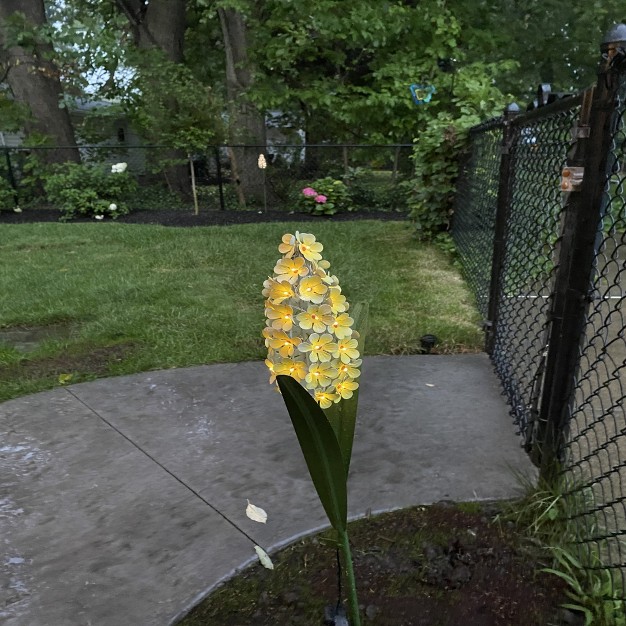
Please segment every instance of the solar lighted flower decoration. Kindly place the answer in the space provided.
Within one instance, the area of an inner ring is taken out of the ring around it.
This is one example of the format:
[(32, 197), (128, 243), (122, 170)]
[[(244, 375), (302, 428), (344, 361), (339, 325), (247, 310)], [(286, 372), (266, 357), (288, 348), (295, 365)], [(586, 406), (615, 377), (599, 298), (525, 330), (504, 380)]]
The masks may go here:
[(323, 245), (313, 235), (296, 231), (295, 235), (285, 234), (279, 247), (282, 256), (274, 266), (274, 275), (264, 282), (266, 326), (263, 332), (268, 353), (266, 364), (270, 371), (270, 384), (276, 383), (283, 397), (314, 485), (331, 525), (337, 533), (338, 546), (343, 556), (353, 626), (360, 625), (355, 581), (347, 529), (347, 484), (356, 420), (361, 359), (368, 308), (364, 302), (351, 307), (343, 294), (337, 277), (329, 272), (330, 264), (322, 258)]

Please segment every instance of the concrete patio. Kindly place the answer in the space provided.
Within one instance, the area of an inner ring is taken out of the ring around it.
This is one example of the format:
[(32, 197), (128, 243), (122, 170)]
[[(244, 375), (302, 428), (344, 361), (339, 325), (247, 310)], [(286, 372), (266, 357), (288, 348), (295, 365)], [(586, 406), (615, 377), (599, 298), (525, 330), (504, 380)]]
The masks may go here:
[[(0, 404), (0, 622), (8, 626), (80, 626), (163, 625), (174, 623), (204, 595), (238, 569), (255, 560), (254, 542), (271, 551), (326, 525), (282, 400), (267, 384), (267, 371), (261, 361), (158, 371), (74, 385)], [(520, 446), (486, 354), (446, 356), (369, 357), (363, 366), (360, 408), (349, 489), (350, 517), (442, 500), (480, 500), (512, 497), (519, 489), (513, 472), (532, 473), (532, 468)], [(270, 514), (266, 526), (253, 522), (245, 516), (246, 498)]]

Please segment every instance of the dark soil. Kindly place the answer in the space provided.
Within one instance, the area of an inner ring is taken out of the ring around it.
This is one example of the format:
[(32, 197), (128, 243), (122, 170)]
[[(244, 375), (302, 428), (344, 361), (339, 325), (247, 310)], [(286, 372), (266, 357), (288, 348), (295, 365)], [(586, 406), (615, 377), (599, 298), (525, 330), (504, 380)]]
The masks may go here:
[[(250, 210), (202, 210), (198, 215), (194, 215), (193, 211), (183, 210), (169, 210), (155, 209), (137, 211), (119, 217), (115, 222), (129, 224), (144, 224), (185, 227), (242, 224), (249, 223), (309, 221), (332, 222), (350, 221), (366, 219), (383, 220), (404, 220), (408, 218), (405, 213), (376, 211), (359, 211), (340, 213), (330, 216), (316, 216), (306, 213), (275, 211), (262, 212)], [(59, 221), (62, 213), (53, 209), (24, 209), (20, 214), (12, 211), (0, 211), (0, 224), (17, 224), (37, 222), (52, 222)], [(93, 223), (97, 222), (92, 218), (75, 219), (68, 223), (86, 222)]]
[(17, 362), (8, 365), (0, 366), (0, 383), (20, 380), (22, 381), (30, 379), (36, 380), (47, 379), (53, 384), (58, 383), (61, 376), (66, 377), (64, 383), (78, 383), (111, 374), (111, 366), (121, 361), (132, 353), (136, 346), (129, 342), (112, 345), (92, 348), (87, 351), (81, 350), (80, 347), (70, 350), (58, 355), (36, 358), (25, 358)]
[(75, 354), (67, 354), (30, 360), (23, 360), (13, 366), (23, 376), (33, 376), (37, 377), (56, 376), (66, 372), (78, 371), (87, 375), (103, 375), (107, 374), (112, 363), (120, 361), (130, 353), (134, 347), (131, 343), (89, 349), (89, 352), (79, 352)]
[[(579, 624), (578, 617), (558, 607), (565, 600), (563, 584), (557, 577), (539, 572), (542, 566), (539, 557), (510, 525), (493, 522), (499, 505), (455, 504), (443, 502), (429, 507), (418, 507), (354, 522), (350, 528), (362, 622), (364, 626), (554, 626), (564, 623)], [(332, 531), (296, 543), (272, 557), (276, 570), (270, 571), (259, 565), (252, 566), (219, 588), (180, 622), (178, 626), (270, 626), (338, 624), (346, 622), (331, 617), (337, 601), (337, 570)]]

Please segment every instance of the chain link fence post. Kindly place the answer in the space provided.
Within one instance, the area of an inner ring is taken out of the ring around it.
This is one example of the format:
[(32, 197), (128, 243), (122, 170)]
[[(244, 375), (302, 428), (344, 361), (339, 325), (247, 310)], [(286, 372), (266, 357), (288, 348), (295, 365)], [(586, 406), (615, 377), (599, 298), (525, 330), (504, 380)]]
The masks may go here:
[(510, 206), (511, 182), (514, 170), (512, 166), (513, 155), (511, 150), (516, 134), (511, 131), (511, 119), (520, 113), (520, 108), (516, 103), (512, 103), (505, 108), (503, 119), (503, 131), (500, 152), (501, 156), (499, 170), (497, 204), (495, 224), (493, 252), (488, 300), (488, 316), (485, 322), (485, 351), (490, 355), (494, 345), (497, 326), (498, 304), (501, 286), (500, 275), (505, 252), (507, 224), (509, 219)]
[(612, 62), (621, 39), (625, 39), (626, 24), (610, 29), (601, 46), (602, 57), (596, 87), (585, 92), (579, 119), (572, 129), (572, 145), (562, 176), (562, 188), (565, 193), (564, 220), (555, 284), (550, 312), (550, 337), (539, 417), (537, 443), (539, 447), (542, 478), (552, 483), (558, 478), (561, 445), (567, 424), (569, 402), (579, 362), (580, 347), (590, 300), (597, 228), (601, 215), (607, 163), (614, 126), (619, 75)]

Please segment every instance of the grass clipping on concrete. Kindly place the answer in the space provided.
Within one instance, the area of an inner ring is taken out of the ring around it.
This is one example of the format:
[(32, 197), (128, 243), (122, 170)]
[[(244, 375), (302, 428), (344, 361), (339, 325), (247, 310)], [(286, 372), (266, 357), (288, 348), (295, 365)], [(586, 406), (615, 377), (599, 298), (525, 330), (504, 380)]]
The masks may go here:
[[(79, 224), (44, 223), (4, 226), (0, 233), (0, 281), (3, 297), (0, 301), (0, 401), (60, 384), (92, 379), (96, 377), (210, 363), (263, 359), (265, 352), (261, 335), (262, 284), (277, 255), (276, 244), (286, 232), (311, 232), (324, 244), (324, 255), (338, 273), (348, 300), (370, 301), (370, 325), (367, 354), (408, 354), (420, 352), (420, 336), (434, 333), (440, 340), (437, 351), (446, 353), (480, 350), (481, 340), (477, 313), (470, 293), (448, 255), (435, 247), (416, 241), (411, 226), (405, 223), (361, 221), (337, 223), (273, 223), (182, 229), (109, 223)], [(58, 328), (28, 352), (10, 340), (16, 330), (40, 332), (48, 327)]]

